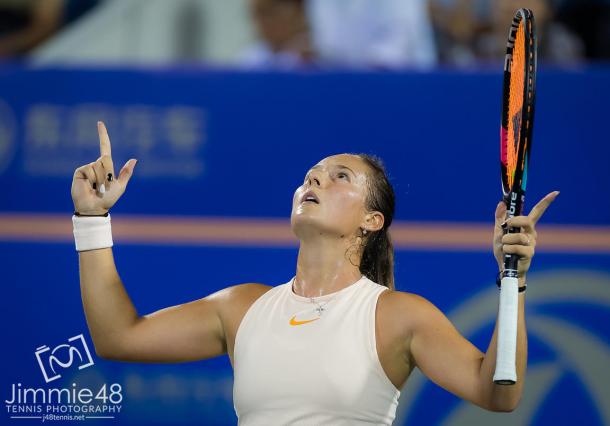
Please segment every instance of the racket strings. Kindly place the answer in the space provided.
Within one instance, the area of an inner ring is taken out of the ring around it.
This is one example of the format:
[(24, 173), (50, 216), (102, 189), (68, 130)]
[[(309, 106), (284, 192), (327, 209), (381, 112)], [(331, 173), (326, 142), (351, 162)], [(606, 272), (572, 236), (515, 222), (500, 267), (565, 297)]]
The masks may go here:
[[(506, 145), (502, 151), (505, 156), (506, 171), (508, 184), (509, 189), (513, 187), (515, 175), (515, 171), (517, 167), (520, 137), (522, 125), (522, 115), (524, 99), (525, 78), (524, 75), (526, 60), (525, 43), (525, 30), (522, 20), (517, 29), (512, 55), (508, 115), (508, 126), (506, 138)], [(529, 122), (525, 124), (529, 127)]]

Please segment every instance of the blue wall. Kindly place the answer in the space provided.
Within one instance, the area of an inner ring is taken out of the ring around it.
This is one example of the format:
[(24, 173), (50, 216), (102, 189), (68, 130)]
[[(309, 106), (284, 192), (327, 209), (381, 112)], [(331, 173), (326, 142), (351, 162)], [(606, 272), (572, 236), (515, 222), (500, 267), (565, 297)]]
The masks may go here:
[[(31, 70), (9, 66), (0, 69), (0, 187), (0, 213), (61, 213), (69, 220), (72, 210), (70, 184), (74, 169), (100, 156), (95, 121), (103, 118), (110, 132), (116, 171), (129, 158), (140, 159), (126, 193), (112, 211), (118, 222), (122, 214), (252, 218), (289, 218), (292, 195), (308, 168), (327, 155), (340, 152), (372, 152), (384, 158), (397, 194), (396, 220), (459, 225), (488, 223), (491, 235), (494, 208), (500, 196), (498, 153), (501, 75), (497, 72), (249, 74), (192, 70)], [(77, 255), (68, 237), (25, 241), (7, 237), (6, 231), (0, 236), (2, 329), (4, 338), (0, 395), (9, 400), (14, 382), (29, 387), (69, 386), (73, 383), (98, 389), (101, 384), (119, 383), (123, 388), (122, 410), (115, 418), (119, 424), (181, 423), (228, 424), (236, 422), (231, 399), (232, 371), (227, 357), (179, 365), (152, 365), (111, 362), (95, 358), (93, 368), (68, 369), (60, 380), (46, 384), (33, 354), (40, 345), (54, 347), (81, 332), (92, 349), (80, 302)], [(560, 252), (539, 250), (529, 278), (527, 315), (530, 332), (530, 352), (525, 403), (511, 415), (488, 413), (473, 408), (415, 374), (403, 390), (397, 424), (465, 424), (494, 422), (500, 424), (555, 424), (559, 420), (599, 424), (610, 423), (610, 397), (598, 387), (606, 379), (610, 348), (610, 248), (573, 250), (567, 242)], [(535, 132), (526, 209), (551, 190), (562, 191), (541, 222), (575, 230), (579, 225), (592, 226), (606, 236), (610, 231), (610, 143), (607, 130), (610, 68), (578, 70), (543, 70), (539, 73)], [(169, 244), (159, 241), (148, 244), (115, 244), (114, 253), (119, 272), (140, 314), (197, 298), (229, 285), (252, 281), (278, 285), (293, 277), (297, 251), (295, 247), (249, 247), (245, 245)], [(423, 294), (449, 315), (463, 334), (485, 352), (492, 331), (497, 293), (493, 284), (496, 268), (491, 250), (449, 250), (440, 246), (396, 251), (397, 289)], [(461, 282), (449, 283), (447, 271), (466, 267), (468, 274)], [(583, 349), (578, 357), (570, 352), (575, 345)]]

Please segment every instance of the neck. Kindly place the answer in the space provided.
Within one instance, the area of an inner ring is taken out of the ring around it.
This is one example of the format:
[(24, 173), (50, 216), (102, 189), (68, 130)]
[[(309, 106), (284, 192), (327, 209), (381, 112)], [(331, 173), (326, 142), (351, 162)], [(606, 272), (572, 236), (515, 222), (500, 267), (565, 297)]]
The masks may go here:
[(314, 241), (309, 240), (301, 240), (298, 257), (296, 275), (293, 287), (296, 294), (306, 297), (317, 297), (336, 292), (358, 281), (362, 276), (358, 266), (360, 259), (358, 254), (354, 252), (354, 247), (343, 239), (320, 238)]

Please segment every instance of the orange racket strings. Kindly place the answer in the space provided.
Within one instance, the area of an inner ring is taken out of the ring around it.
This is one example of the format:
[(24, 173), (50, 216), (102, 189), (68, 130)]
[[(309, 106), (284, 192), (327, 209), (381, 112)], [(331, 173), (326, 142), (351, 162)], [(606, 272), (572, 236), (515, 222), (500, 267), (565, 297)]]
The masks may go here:
[(524, 92), (525, 78), (524, 74), (526, 57), (525, 56), (525, 34), (523, 21), (521, 21), (517, 30), (513, 52), (510, 79), (510, 86), (508, 116), (508, 130), (506, 151), (506, 168), (508, 187), (512, 188), (513, 186), (517, 161), (519, 141), (522, 123), (522, 111), (524, 104)]

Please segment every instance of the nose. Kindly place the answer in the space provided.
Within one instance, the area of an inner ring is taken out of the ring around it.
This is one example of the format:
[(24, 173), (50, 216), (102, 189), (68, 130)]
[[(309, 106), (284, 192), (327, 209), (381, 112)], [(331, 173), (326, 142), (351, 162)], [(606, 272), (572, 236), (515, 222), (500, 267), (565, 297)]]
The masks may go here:
[(319, 179), (314, 177), (310, 177), (308, 181), (310, 187), (311, 185), (312, 187), (312, 181), (314, 182), (317, 187), (321, 186), (320, 183)]
[(314, 183), (317, 187), (321, 187), (321, 175), (316, 172), (310, 172), (309, 178), (308, 179), (308, 183), (311, 187)]

